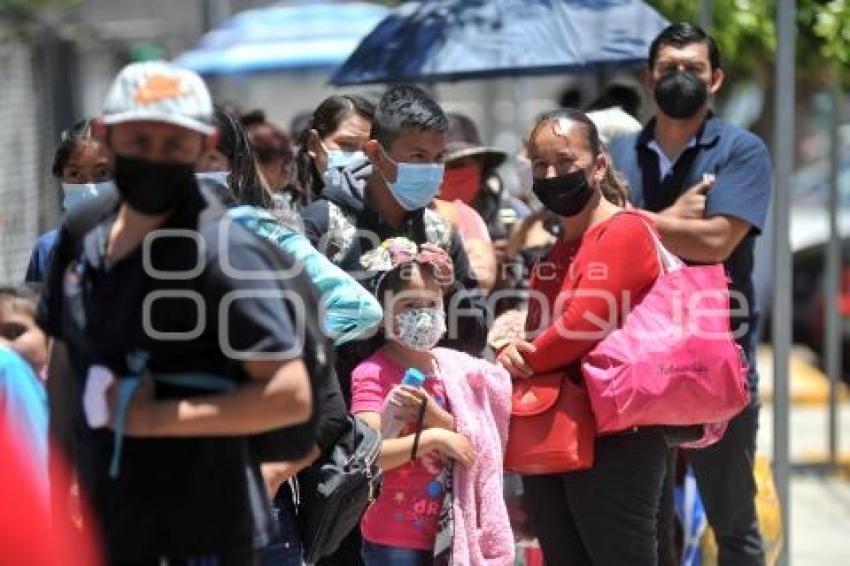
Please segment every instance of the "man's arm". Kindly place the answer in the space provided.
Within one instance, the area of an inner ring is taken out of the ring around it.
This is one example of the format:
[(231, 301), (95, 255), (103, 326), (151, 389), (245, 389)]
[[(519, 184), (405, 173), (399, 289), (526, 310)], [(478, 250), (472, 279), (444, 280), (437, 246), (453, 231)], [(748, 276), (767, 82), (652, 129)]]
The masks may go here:
[[(127, 434), (142, 436), (242, 436), (258, 434), (306, 422), (311, 417), (313, 396), (309, 376), (301, 358), (302, 342), (305, 338), (295, 317), (306, 315), (285, 293), (286, 289), (276, 281), (233, 276), (234, 269), (248, 274), (278, 268), (270, 254), (270, 244), (234, 226), (224, 244), (229, 250), (230, 270), (225, 270), (219, 251), (214, 251), (198, 283), (198, 289), (204, 299), (207, 320), (212, 321), (211, 334), (217, 336), (223, 353), (233, 360), (239, 359), (248, 379), (240, 380), (236, 388), (227, 392), (187, 399), (154, 400), (152, 379), (146, 380), (133, 397), (127, 421)], [(297, 456), (302, 456), (313, 442), (311, 437)]]
[(743, 220), (730, 216), (720, 215), (699, 219), (679, 217), (672, 213), (667, 213), (668, 209), (660, 213), (644, 213), (655, 222), (664, 243), (671, 252), (684, 259), (700, 263), (721, 263), (727, 260), (753, 227)]
[[(739, 134), (737, 142), (729, 151), (729, 157), (714, 176), (709, 176), (683, 194), (674, 205), (658, 214), (652, 215), (665, 242), (673, 252), (687, 260), (704, 263), (718, 263), (726, 261), (745, 237), (753, 230), (760, 232), (765, 222), (772, 186), (772, 173), (769, 153), (761, 140), (751, 134)], [(697, 213), (699, 206), (691, 206), (695, 203), (704, 207), (704, 214)]]
[(249, 361), (244, 364), (251, 380), (230, 392), (192, 399), (162, 400), (158, 401), (153, 398), (153, 383), (148, 381), (135, 393), (127, 418), (126, 431), (128, 435), (144, 437), (241, 436), (251, 435), (306, 422), (311, 416), (312, 407), (311, 390), (306, 368), (299, 358), (283, 362)]

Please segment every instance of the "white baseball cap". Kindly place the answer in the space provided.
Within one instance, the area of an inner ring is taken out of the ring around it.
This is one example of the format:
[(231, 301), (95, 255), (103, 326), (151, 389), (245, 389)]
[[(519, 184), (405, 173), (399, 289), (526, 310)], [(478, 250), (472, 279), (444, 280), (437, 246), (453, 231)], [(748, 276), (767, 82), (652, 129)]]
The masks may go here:
[(109, 125), (135, 121), (152, 121), (169, 123), (208, 135), (212, 134), (216, 128), (212, 125), (213, 111), (212, 99), (204, 82), (195, 72), (173, 66), (166, 61), (132, 63), (122, 68), (113, 83), (105, 100), (103, 122)]

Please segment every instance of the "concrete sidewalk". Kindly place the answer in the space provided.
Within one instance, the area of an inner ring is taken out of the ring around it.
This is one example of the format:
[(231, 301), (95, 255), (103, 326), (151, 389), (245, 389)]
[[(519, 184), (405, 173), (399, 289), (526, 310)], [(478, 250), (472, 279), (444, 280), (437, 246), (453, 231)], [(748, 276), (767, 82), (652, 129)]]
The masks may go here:
[[(823, 474), (797, 472), (792, 476), (791, 495), (791, 547), (791, 565), (796, 566), (845, 566), (850, 564), (850, 476), (841, 473)], [(808, 464), (827, 461), (827, 428), (826, 377), (810, 363), (810, 359), (804, 351), (795, 350), (791, 365), (792, 408), (790, 418), (790, 451), (793, 464)], [(771, 455), (773, 442), (772, 376), (769, 350), (763, 350), (760, 356), (761, 390), (764, 407), (762, 411), (758, 441), (759, 452)], [(838, 414), (839, 453), (842, 461), (850, 462), (850, 404), (846, 388), (842, 386)]]

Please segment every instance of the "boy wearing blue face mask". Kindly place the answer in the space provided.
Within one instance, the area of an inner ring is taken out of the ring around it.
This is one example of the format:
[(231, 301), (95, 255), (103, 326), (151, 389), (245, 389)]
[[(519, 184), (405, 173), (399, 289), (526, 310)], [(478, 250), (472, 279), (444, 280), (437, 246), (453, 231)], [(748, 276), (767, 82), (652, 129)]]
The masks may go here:
[[(360, 257), (391, 237), (405, 237), (420, 245), (426, 243), (436, 244), (448, 252), (454, 266), (454, 275), (443, 287), (448, 333), (440, 344), (478, 357), (483, 352), (486, 336), (486, 304), (457, 232), (434, 211), (427, 208), (437, 193), (442, 182), (443, 158), (448, 121), (442, 109), (421, 89), (410, 86), (396, 86), (387, 91), (378, 104), (372, 124), (369, 141), (362, 147), (365, 158), (354, 157), (335, 175), (327, 177), (321, 198), (302, 211), (306, 233), (312, 244), (335, 264), (363, 283), (369, 276), (359, 264)], [(353, 369), (383, 344), (383, 336), (376, 336), (371, 339), (353, 342), (337, 349), (336, 369), (346, 401), (351, 402), (350, 377)], [(327, 564), (361, 564), (359, 544), (355, 535)]]
[[(91, 136), (89, 120), (82, 120), (63, 132), (54, 157), (52, 172), (62, 188), (62, 208), (65, 213), (81, 202), (113, 189), (113, 168), (111, 154), (105, 146)], [(34, 247), (25, 277), (27, 283), (42, 283), (56, 241), (57, 230), (53, 229), (40, 236)]]
[[(448, 121), (441, 108), (423, 90), (409, 86), (397, 86), (387, 91), (377, 106), (369, 140), (363, 147), (363, 156), (351, 156), (338, 175), (328, 176), (322, 197), (302, 211), (306, 233), (313, 245), (340, 267), (362, 282), (368, 276), (359, 265), (359, 258), (388, 238), (405, 236), (417, 244), (434, 243), (447, 251), (454, 262), (455, 277), (445, 288), (445, 303), (451, 306), (455, 293), (464, 292), (468, 295), (458, 304), (464, 315), (454, 322), (449, 311), (449, 334), (446, 344), (474, 355), (482, 354), (485, 339), (484, 300), (476, 293), (478, 286), (457, 233), (435, 212), (427, 208), (437, 193), (442, 182), (445, 139)], [(348, 376), (357, 362), (378, 347), (379, 343), (338, 372), (338, 376)], [(343, 383), (344, 392), (349, 390), (347, 383)]]

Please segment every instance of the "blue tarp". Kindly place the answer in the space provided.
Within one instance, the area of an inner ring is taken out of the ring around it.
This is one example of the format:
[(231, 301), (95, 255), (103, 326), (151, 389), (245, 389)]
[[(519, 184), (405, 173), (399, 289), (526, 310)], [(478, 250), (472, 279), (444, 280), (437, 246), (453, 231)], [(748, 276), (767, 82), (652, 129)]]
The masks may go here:
[(306, 69), (319, 67), (336, 68), (351, 54), (360, 42), (390, 11), (385, 7), (365, 2), (337, 3), (317, 3), (301, 5), (277, 5), (266, 8), (247, 10), (236, 15), (202, 37), (197, 47), (180, 55), (173, 63), (205, 75), (243, 73), (278, 70)]

